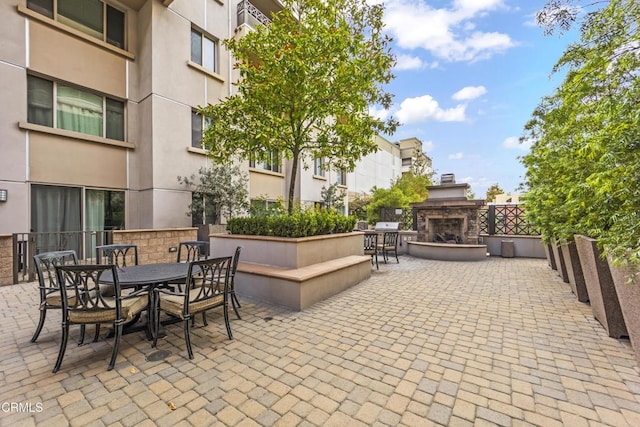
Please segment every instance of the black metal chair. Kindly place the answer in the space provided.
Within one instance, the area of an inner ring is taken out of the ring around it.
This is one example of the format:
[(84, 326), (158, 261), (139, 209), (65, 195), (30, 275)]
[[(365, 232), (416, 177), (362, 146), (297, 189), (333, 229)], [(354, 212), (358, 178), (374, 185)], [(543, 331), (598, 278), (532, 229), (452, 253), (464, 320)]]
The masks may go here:
[(96, 246), (96, 264), (112, 264), (118, 267), (127, 267), (127, 260), (129, 260), (129, 265), (131, 265), (131, 261), (133, 261), (133, 265), (138, 265), (138, 249), (136, 245), (130, 244), (112, 244), (108, 245), (104, 245)]
[[(157, 346), (158, 332), (160, 325), (160, 310), (183, 321), (184, 335), (189, 358), (193, 360), (193, 353), (190, 340), (190, 321), (195, 314), (222, 307), (227, 334), (229, 339), (233, 338), (229, 321), (228, 307), (230, 276), (232, 257), (212, 258), (196, 261), (190, 263), (184, 292), (180, 293), (164, 288), (154, 288), (154, 300), (156, 305), (155, 316), (156, 320), (153, 347)], [(205, 327), (207, 324), (206, 317), (204, 319)]]
[(365, 232), (364, 237), (364, 255), (371, 255), (371, 262), (373, 266), (375, 257), (375, 261), (376, 269), (379, 269), (378, 260), (378, 234), (374, 232)]
[[(100, 265), (105, 264), (112, 264), (118, 268), (126, 267), (128, 265), (138, 265), (138, 249), (137, 245), (131, 244), (111, 244), (107, 245), (96, 246), (96, 264)], [(113, 296), (113, 290), (111, 286), (102, 285), (100, 288), (104, 296)], [(96, 325), (94, 341), (97, 341), (100, 333), (100, 325)], [(131, 324), (138, 321), (140, 316), (139, 315), (131, 320)], [(141, 286), (136, 288), (137, 291), (142, 288)]]
[(398, 238), (399, 233), (396, 231), (392, 232), (383, 232), (383, 242), (378, 246), (378, 250), (382, 252), (384, 261), (386, 264), (391, 252), (395, 257), (398, 264), (399, 262), (398, 256), (397, 252)]
[(204, 259), (209, 256), (209, 250), (210, 244), (206, 241), (185, 241), (179, 243), (177, 255), (177, 262), (187, 262)]
[[(40, 296), (39, 313), (40, 311), (39, 322), (35, 332), (31, 339), (31, 342), (36, 342), (43, 327), (48, 309), (62, 309), (62, 304), (57, 277), (55, 271), (55, 266), (64, 265), (77, 265), (77, 256), (75, 250), (67, 250), (65, 251), (59, 251), (42, 253), (34, 256), (33, 259), (37, 276)], [(83, 340), (84, 332), (83, 328), (81, 334)]]
[[(115, 265), (78, 265), (56, 266), (56, 272), (62, 304), (62, 338), (59, 352), (53, 372), (57, 372), (61, 366), (67, 345), (70, 325), (75, 324), (85, 325), (90, 324), (111, 324), (114, 328), (114, 344), (108, 370), (112, 370), (115, 364), (124, 324), (129, 321), (147, 307), (148, 297), (145, 291), (139, 291), (125, 296), (121, 295), (121, 289), (117, 277), (117, 270)], [(108, 270), (112, 276), (114, 296), (106, 298), (100, 291), (100, 276)]]
[(242, 319), (237, 308), (241, 308), (237, 295), (235, 291), (235, 280), (238, 264), (242, 246), (237, 246), (233, 259), (230, 276), (230, 281), (229, 290), (232, 306), (236, 315), (238, 319)]

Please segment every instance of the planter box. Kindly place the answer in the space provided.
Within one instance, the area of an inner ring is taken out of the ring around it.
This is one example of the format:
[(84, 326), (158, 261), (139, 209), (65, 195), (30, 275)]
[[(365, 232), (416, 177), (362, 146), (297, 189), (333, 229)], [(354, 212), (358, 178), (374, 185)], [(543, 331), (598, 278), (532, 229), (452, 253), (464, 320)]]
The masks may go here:
[(225, 256), (234, 253), (236, 246), (242, 246), (241, 261), (291, 268), (298, 268), (353, 255), (364, 255), (363, 232), (322, 235), (303, 238), (287, 238), (260, 236), (224, 234), (210, 236), (211, 256)]
[(563, 240), (561, 246), (562, 253), (567, 275), (572, 291), (580, 302), (588, 302), (589, 298), (576, 246), (574, 241), (571, 239), (569, 240)]
[(611, 273), (618, 297), (630, 340), (635, 353), (637, 362), (640, 366), (640, 282), (627, 283), (632, 274), (632, 270), (628, 268), (614, 266), (609, 259), (609, 264)]
[(575, 235), (575, 243), (578, 253), (593, 315), (604, 327), (610, 337), (617, 338), (629, 336), (627, 330), (615, 287), (609, 267), (608, 262), (602, 258), (596, 240), (582, 235)]
[(556, 270), (564, 282), (569, 283), (569, 280), (564, 259), (563, 254), (558, 241), (554, 239), (552, 245), (552, 250), (553, 256), (556, 262)]
[(552, 245), (549, 244), (545, 244), (544, 247), (545, 254), (549, 267), (554, 270), (557, 270), (556, 260), (555, 259), (553, 249), (552, 250)]
[(364, 255), (364, 247), (363, 232), (353, 232), (298, 238), (287, 238), (223, 234), (210, 236), (211, 256), (220, 256), (232, 254), (237, 246), (242, 246), (235, 286), (236, 293), (262, 301), (288, 307), (294, 310), (302, 310), (320, 301), (338, 293), (371, 276), (371, 258)]

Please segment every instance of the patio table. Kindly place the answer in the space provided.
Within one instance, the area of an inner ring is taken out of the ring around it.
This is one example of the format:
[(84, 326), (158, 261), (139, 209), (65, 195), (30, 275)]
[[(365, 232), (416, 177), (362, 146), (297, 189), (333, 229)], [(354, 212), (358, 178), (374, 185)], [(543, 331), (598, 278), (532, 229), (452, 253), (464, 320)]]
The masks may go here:
[[(129, 325), (125, 326), (123, 333), (130, 333), (139, 331), (145, 328), (148, 339), (153, 339), (153, 326), (148, 324), (149, 321), (153, 321), (153, 317), (152, 308), (154, 307), (153, 294), (153, 290), (159, 286), (167, 286), (171, 283), (181, 280), (186, 280), (190, 263), (179, 263), (166, 263), (135, 265), (117, 268), (118, 280), (122, 289), (132, 289), (147, 288), (149, 301), (147, 313), (147, 324), (143, 325), (135, 326), (136, 321)], [(113, 284), (113, 278), (110, 272), (105, 272), (99, 282), (106, 285)], [(159, 330), (160, 337), (164, 335), (163, 331)]]

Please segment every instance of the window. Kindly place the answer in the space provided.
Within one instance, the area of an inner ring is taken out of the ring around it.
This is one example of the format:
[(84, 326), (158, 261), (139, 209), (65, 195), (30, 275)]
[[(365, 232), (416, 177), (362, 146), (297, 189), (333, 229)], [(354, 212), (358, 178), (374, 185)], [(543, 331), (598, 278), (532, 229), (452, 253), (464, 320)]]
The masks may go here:
[[(39, 233), (36, 237), (37, 253), (55, 250), (74, 249), (80, 256), (84, 251), (88, 254), (92, 254), (95, 249), (96, 233), (84, 233), (84, 241), (82, 231), (98, 231), (120, 229), (124, 229), (125, 223), (125, 191), (85, 189), (79, 187), (70, 187), (33, 184), (31, 188), (31, 231)], [(84, 213), (82, 200), (84, 195)]]
[(29, 76), (27, 81), (28, 85), (28, 116), (27, 118), (28, 122), (45, 126), (53, 127), (53, 82), (35, 77)]
[(284, 212), (284, 207), (280, 201), (266, 199), (262, 198), (252, 199), (251, 198), (249, 211), (252, 216), (267, 216), (276, 215), (280, 214)]
[(256, 161), (256, 159), (252, 157), (250, 160), (250, 167), (267, 170), (278, 173), (282, 173), (280, 154), (276, 151), (269, 151), (266, 159), (262, 162)]
[(73, 86), (61, 84), (33, 76), (28, 76), (28, 82), (27, 101), (28, 105), (27, 120), (31, 123), (98, 136), (124, 141), (124, 102), (110, 98)]
[(336, 180), (337, 185), (347, 186), (346, 176), (346, 173), (344, 169), (337, 169), (336, 172), (337, 175)]
[(191, 29), (191, 61), (213, 72), (217, 72), (217, 41), (205, 35), (201, 32), (195, 29)]
[(412, 158), (403, 158), (402, 161), (402, 166), (411, 166), (412, 164)]
[(205, 148), (202, 140), (206, 129), (211, 122), (210, 117), (203, 116), (196, 111), (197, 110), (192, 110), (191, 117), (192, 129), (191, 146), (197, 148)]
[(213, 197), (208, 197), (201, 193), (192, 192), (191, 212), (192, 220), (192, 226), (195, 226), (203, 224), (220, 224), (221, 214), (219, 206), (214, 203)]
[(27, 0), (27, 6), (33, 10), (68, 26), (122, 49), (125, 49), (125, 13), (100, 0)]
[(112, 230), (124, 229), (125, 225), (125, 214), (124, 209), (125, 199), (125, 195), (124, 191), (86, 189), (85, 194), (85, 230), (89, 231)]
[(324, 159), (322, 158), (315, 158), (314, 161), (314, 175), (319, 176), (325, 176), (324, 163)]

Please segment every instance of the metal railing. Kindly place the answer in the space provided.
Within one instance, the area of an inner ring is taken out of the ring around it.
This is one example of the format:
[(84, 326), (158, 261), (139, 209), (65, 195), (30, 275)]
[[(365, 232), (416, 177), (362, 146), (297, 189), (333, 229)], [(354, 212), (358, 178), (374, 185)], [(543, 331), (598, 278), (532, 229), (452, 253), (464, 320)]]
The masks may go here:
[(480, 229), (480, 234), (497, 235), (506, 235), (535, 236), (540, 235), (539, 231), (535, 229), (532, 225), (528, 223), (525, 217), (523, 208), (518, 205), (490, 205), (485, 209), (480, 209), (479, 213)]
[[(480, 223), (480, 234), (497, 235), (506, 235), (537, 236), (541, 234), (527, 221), (524, 214), (524, 208), (519, 205), (490, 205), (487, 207), (479, 209), (478, 214), (478, 220)], [(414, 229), (414, 223), (415, 219), (411, 209), (380, 208), (380, 221), (385, 222), (401, 222), (401, 229), (407, 230)]]
[(92, 261), (95, 256), (95, 246), (113, 243), (113, 235), (111, 230), (96, 231), (58, 232), (40, 233), (36, 232), (24, 233), (14, 233), (12, 245), (13, 257), (13, 283), (35, 280), (35, 270), (33, 264), (33, 256), (40, 253), (64, 250), (75, 250), (80, 262)]
[(237, 25), (239, 26), (243, 24), (246, 24), (254, 27), (259, 24), (267, 25), (272, 21), (254, 5), (248, 0), (244, 0), (239, 2), (237, 6)]

